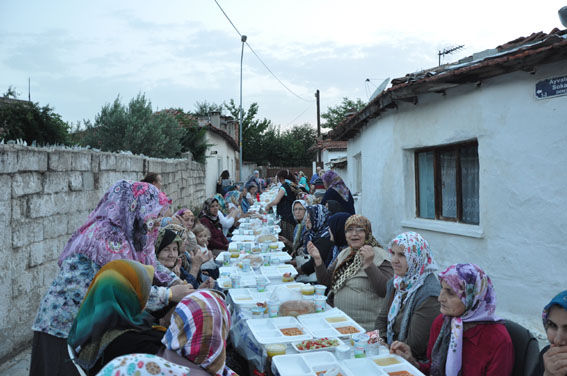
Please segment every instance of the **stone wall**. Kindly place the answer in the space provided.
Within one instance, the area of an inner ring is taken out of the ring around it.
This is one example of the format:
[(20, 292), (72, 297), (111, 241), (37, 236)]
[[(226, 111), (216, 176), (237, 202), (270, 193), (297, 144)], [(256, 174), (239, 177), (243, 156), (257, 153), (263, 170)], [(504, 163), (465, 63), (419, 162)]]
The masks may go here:
[(122, 179), (139, 180), (148, 172), (161, 173), (163, 189), (173, 201), (173, 209), (186, 206), (191, 208), (201, 204), (205, 198), (204, 182), (205, 170), (202, 164), (192, 161), (190, 154), (184, 159), (164, 160), (131, 155), (79, 150), (28, 147), (15, 145), (0, 145), (0, 290), (0, 363), (16, 352), (29, 345), (32, 337), (31, 327), (40, 301), (58, 271), (57, 258), (70, 236), (86, 219), (106, 190), (116, 181)]

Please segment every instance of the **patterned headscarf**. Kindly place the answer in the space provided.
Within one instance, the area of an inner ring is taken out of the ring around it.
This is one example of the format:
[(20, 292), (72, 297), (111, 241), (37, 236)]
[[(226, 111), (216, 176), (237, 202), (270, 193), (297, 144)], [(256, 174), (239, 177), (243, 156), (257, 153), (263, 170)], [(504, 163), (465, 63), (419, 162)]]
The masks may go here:
[(232, 203), (236, 208), (240, 208), (240, 199), (241, 195), (240, 191), (234, 190), (233, 191), (229, 191), (225, 196), (225, 201), (229, 202), (227, 203)]
[(217, 193), (213, 196), (214, 200), (215, 198), (219, 204), (219, 210), (222, 211), (223, 214), (227, 214), (228, 209), (224, 198), (222, 194)]
[(327, 189), (335, 189), (344, 200), (348, 202), (349, 200), (350, 191), (346, 185), (341, 177), (333, 170), (329, 170), (321, 177)]
[(210, 212), (210, 208), (214, 203), (215, 202), (219, 202), (217, 198), (209, 198), (204, 201), (203, 207), (199, 215), (199, 218), (204, 217), (208, 218), (214, 226), (222, 230), (222, 226), (220, 222), (219, 216), (213, 217)]
[(554, 306), (558, 306), (566, 310), (567, 310), (567, 290), (565, 290), (556, 295), (544, 308), (543, 310), (542, 317), (544, 327), (547, 331), (547, 321), (550, 309)]
[(167, 348), (186, 358), (193, 363), (199, 365), (211, 375), (235, 375), (225, 364), (226, 356), (226, 345), (231, 323), (231, 316), (223, 300), (211, 290), (199, 290), (188, 295), (179, 302), (171, 318), (171, 323), (162, 341)]
[[(155, 223), (157, 216), (169, 207), (169, 199), (152, 184), (119, 180), (105, 194), (99, 202), (97, 206), (89, 215), (86, 222), (72, 235), (60, 256), (58, 262), (60, 267), (64, 259), (74, 254), (79, 253), (84, 255), (98, 265), (103, 266), (114, 259), (131, 259), (147, 265), (156, 266), (156, 259), (154, 249), (154, 243), (158, 233), (159, 222)], [(156, 278), (163, 283), (170, 283), (172, 276), (156, 272)]]
[(183, 253), (183, 243), (187, 238), (186, 229), (182, 226), (174, 224), (170, 224), (165, 227), (160, 228), (155, 244), (156, 258), (162, 250), (173, 242), (177, 242), (178, 246), (179, 254)]
[[(293, 249), (293, 251), (296, 251), (302, 243), (302, 240), (307, 230), (306, 230), (304, 220), (298, 223), (294, 229)], [(297, 223), (297, 218), (296, 218), (294, 209), (296, 204), (299, 203), (305, 210), (307, 207), (307, 203), (303, 200), (295, 200), (292, 205), (292, 213), (295, 220)]]
[(115, 260), (106, 264), (98, 271), (90, 285), (84, 300), (73, 323), (68, 339), (68, 343), (78, 355), (77, 361), (82, 368), (89, 370), (94, 366), (107, 346), (116, 338), (128, 330), (148, 330), (152, 328), (153, 317), (144, 310), (151, 290), (154, 268), (131, 260)]
[(191, 368), (178, 365), (155, 355), (149, 354), (134, 353), (117, 357), (108, 363), (101, 369), (97, 375), (110, 376), (131, 376), (129, 375), (144, 376), (168, 375), (175, 376), (187, 376), (191, 375)]
[(389, 244), (388, 251), (392, 254), (392, 247), (396, 245), (400, 246), (404, 251), (407, 263), (408, 269), (404, 276), (394, 275), (393, 285), (395, 290), (395, 294), (388, 314), (388, 319), (387, 334), (388, 344), (392, 344), (394, 333), (393, 326), (395, 322), (402, 305), (408, 303), (411, 307), (411, 303), (415, 297), (415, 293), (424, 283), (428, 275), (433, 273), (437, 270), (437, 266), (434, 260), (428, 243), (420, 234), (413, 232), (405, 232), (394, 238)]
[[(358, 273), (364, 263), (358, 249), (354, 249), (351, 247), (349, 253), (341, 264), (337, 265), (333, 273), (331, 280), (331, 290), (336, 293), (350, 277)], [(373, 247), (381, 247), (372, 234), (371, 223), (367, 218), (361, 215), (352, 215), (346, 220), (344, 228), (345, 232), (346, 232), (350, 226), (365, 228), (365, 240), (364, 245), (369, 245)]]
[(306, 211), (306, 217), (308, 214), (311, 224), (311, 229), (306, 231), (303, 240), (303, 244), (307, 245), (306, 244), (314, 239), (321, 238), (329, 238), (330, 236), (328, 224), (329, 211), (325, 206), (319, 204), (315, 205), (307, 206)]
[(460, 374), (462, 362), (463, 322), (474, 322), (499, 321), (500, 319), (495, 316), (496, 300), (492, 283), (490, 279), (481, 268), (473, 264), (457, 264), (450, 266), (444, 271), (439, 274), (440, 281), (447, 283), (460, 299), (465, 306), (465, 312), (459, 317), (453, 317), (445, 316), (443, 325), (432, 351), (431, 375), (439, 375), (456, 376)]

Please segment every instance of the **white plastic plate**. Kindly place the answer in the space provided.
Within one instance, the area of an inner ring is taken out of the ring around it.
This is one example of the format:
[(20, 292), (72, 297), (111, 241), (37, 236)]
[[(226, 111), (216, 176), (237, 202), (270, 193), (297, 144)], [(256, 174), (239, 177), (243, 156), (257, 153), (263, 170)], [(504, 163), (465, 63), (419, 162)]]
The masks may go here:
[(333, 308), (333, 309), (322, 312), (297, 316), (299, 321), (299, 322), (309, 330), (310, 334), (316, 338), (327, 337), (348, 337), (355, 333), (348, 334), (344, 334), (337, 330), (337, 328), (348, 326), (351, 326), (357, 329), (359, 333), (363, 333), (366, 331), (359, 324), (338, 308)]
[[(253, 335), (260, 344), (287, 343), (300, 341), (312, 338), (305, 328), (293, 317), (276, 317), (278, 318), (251, 319), (247, 320), (248, 325)], [(288, 329), (291, 328), (296, 328), (301, 330), (302, 334), (293, 336), (291, 335), (284, 335), (281, 329)]]
[(308, 353), (318, 351), (333, 351), (339, 346), (344, 345), (344, 342), (342, 341), (338, 338), (329, 338), (329, 340), (337, 341), (337, 343), (335, 346), (331, 346), (322, 348), (314, 349), (306, 349), (302, 350), (297, 347), (303, 342), (310, 341), (317, 341), (317, 339), (307, 340), (295, 342), (292, 343), (292, 347), (299, 353)]

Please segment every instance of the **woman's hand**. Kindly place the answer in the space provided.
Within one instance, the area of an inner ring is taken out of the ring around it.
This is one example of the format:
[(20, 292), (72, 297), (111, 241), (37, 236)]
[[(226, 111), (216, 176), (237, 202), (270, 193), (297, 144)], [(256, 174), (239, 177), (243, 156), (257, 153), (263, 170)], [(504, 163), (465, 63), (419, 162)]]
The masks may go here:
[(200, 249), (196, 249), (191, 252), (191, 269), (190, 274), (191, 274), (196, 277), (198, 275), (200, 268), (203, 263), (207, 261), (207, 255), (203, 254)]
[(361, 255), (363, 259), (363, 268), (366, 268), (373, 264), (374, 256), (374, 252), (373, 248), (369, 245), (365, 245), (360, 248), (359, 252)]
[(309, 254), (313, 259), (315, 263), (316, 267), (317, 266), (321, 265), (323, 261), (322, 260), (320, 253), (316, 246), (310, 241), (307, 245), (307, 250)]
[(567, 346), (556, 346), (552, 345), (547, 352), (543, 355), (544, 367), (545, 371), (543, 376), (562, 376), (567, 375)]
[(172, 269), (173, 273), (175, 273), (179, 278), (181, 271), (181, 266), (182, 262), (181, 258), (178, 258), (173, 268)]
[(183, 299), (185, 296), (195, 291), (191, 284), (180, 284), (170, 287), (170, 289), (172, 296), (169, 303), (174, 302), (176, 303)]
[(398, 355), (402, 357), (412, 364), (417, 368), (418, 368), (418, 364), (415, 358), (413, 357), (410, 346), (403, 342), (398, 341), (394, 341), (390, 347), (390, 353)]
[(200, 284), (198, 288), (201, 289), (210, 289), (214, 288), (215, 280), (212, 278), (208, 278), (208, 279)]

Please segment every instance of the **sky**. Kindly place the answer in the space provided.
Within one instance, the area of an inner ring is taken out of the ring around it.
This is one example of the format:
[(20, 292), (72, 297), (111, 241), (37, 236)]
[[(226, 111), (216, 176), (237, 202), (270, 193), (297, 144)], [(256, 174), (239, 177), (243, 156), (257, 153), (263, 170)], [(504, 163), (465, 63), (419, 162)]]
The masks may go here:
[[(563, 28), (556, 13), (566, 2), (558, 0), (542, 0), (535, 3), (512, 0), (478, 0), (474, 1), (444, 0), (419, 1), (415, 0), (381, 1), (363, 0), (217, 0), (240, 33), (247, 35), (249, 44), (274, 75), (270, 73), (248, 47), (244, 47), (243, 72), (243, 108), (255, 102), (259, 105), (259, 117), (269, 119), (284, 130), (298, 124), (316, 125), (315, 91), (320, 90), (321, 112), (340, 103), (343, 97), (366, 100), (385, 78), (393, 78), (438, 65), (438, 50), (464, 44), (463, 49), (445, 58), (442, 62), (451, 62), (531, 33)], [(193, 112), (196, 102), (222, 103), (232, 99), (239, 102), (241, 40), (239, 35), (213, 0), (172, 1), (38, 1), (18, 1), (0, 0), (0, 95), (12, 85), (24, 100), (28, 98), (28, 77), (31, 82), (31, 100), (42, 105), (48, 104), (67, 121), (73, 123), (94, 118), (104, 104), (113, 102), (119, 95), (124, 104), (141, 92), (150, 99), (155, 110), (173, 107)]]

